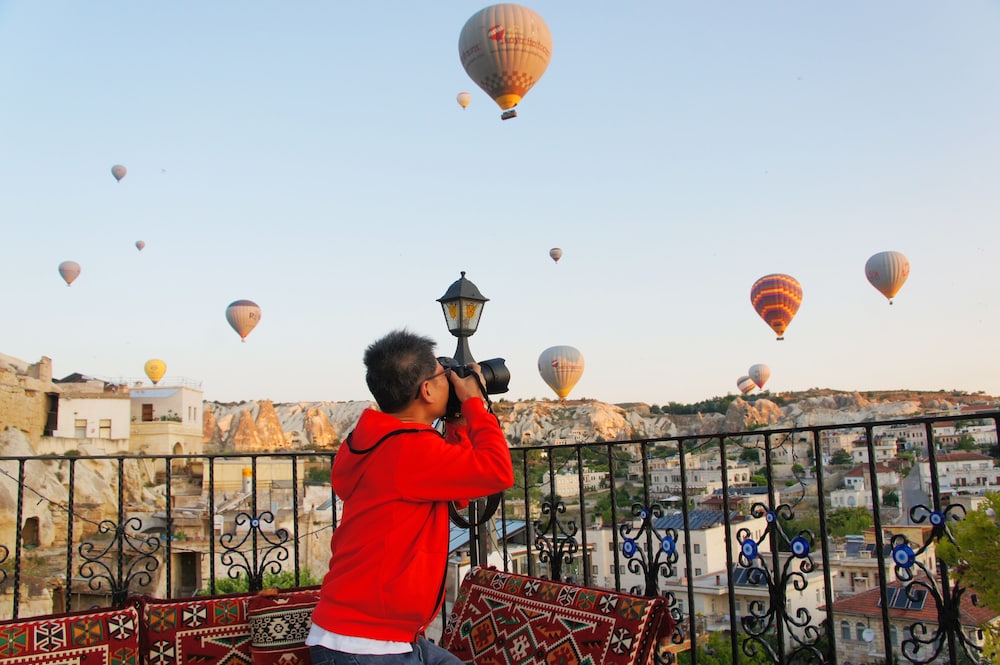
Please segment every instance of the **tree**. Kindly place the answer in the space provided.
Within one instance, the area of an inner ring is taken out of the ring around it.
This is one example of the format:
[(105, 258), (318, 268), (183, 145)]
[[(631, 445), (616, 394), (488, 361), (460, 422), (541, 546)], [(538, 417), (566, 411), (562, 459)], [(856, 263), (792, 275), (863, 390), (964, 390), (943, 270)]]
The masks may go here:
[[(697, 661), (699, 665), (771, 665), (772, 661), (766, 654), (765, 650), (758, 645), (756, 655), (752, 657), (748, 656), (742, 652), (742, 643), (748, 638), (742, 634), (737, 637), (739, 648), (738, 656), (734, 658), (731, 646), (731, 639), (728, 632), (718, 631), (710, 634), (707, 640), (697, 647), (698, 651)], [(679, 653), (677, 659), (678, 665), (689, 665), (692, 661), (690, 651)]]
[(884, 495), (883, 499), (883, 503), (887, 506), (894, 507), (898, 507), (900, 504), (900, 498), (898, 493), (894, 490), (890, 490)]
[(853, 463), (853, 458), (850, 453), (843, 449), (839, 449), (831, 455), (830, 463), (836, 465), (845, 465)]
[(756, 448), (744, 448), (741, 452), (739, 458), (740, 461), (758, 464), (760, 463), (760, 451)]
[[(274, 588), (281, 589), (294, 588), (298, 586), (311, 586), (319, 584), (320, 580), (316, 579), (309, 570), (301, 568), (298, 585), (295, 580), (294, 571), (284, 571), (277, 573), (264, 573), (263, 584), (264, 589)], [(249, 589), (249, 579), (244, 574), (236, 578), (219, 578), (215, 580), (215, 594), (246, 593)], [(208, 595), (212, 592), (208, 587), (198, 591), (196, 595)]]

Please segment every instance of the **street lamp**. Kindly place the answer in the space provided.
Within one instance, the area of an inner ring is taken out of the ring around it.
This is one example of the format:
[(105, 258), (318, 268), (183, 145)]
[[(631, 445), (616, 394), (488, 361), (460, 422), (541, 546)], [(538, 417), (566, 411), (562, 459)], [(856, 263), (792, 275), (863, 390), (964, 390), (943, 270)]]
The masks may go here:
[(458, 342), (454, 357), (458, 364), (463, 365), (474, 362), (468, 343), (468, 338), (476, 332), (484, 305), (489, 299), (483, 296), (477, 287), (465, 277), (465, 271), (461, 271), (460, 279), (451, 284), (443, 296), (437, 300), (441, 305), (449, 332), (458, 338)]
[[(469, 348), (468, 339), (477, 329), (484, 305), (489, 299), (484, 297), (475, 285), (465, 277), (465, 271), (461, 271), (460, 278), (451, 284), (443, 296), (437, 300), (441, 305), (449, 332), (459, 339), (453, 359), (460, 365), (466, 365), (475, 361)], [(495, 532), (493, 516), (498, 506), (501, 493), (488, 498), (470, 501), (467, 518), (459, 514), (453, 504), (449, 504), (449, 511), (452, 521), (458, 525), (469, 530), (470, 562), (473, 566), (486, 564), (490, 542), (490, 531)]]

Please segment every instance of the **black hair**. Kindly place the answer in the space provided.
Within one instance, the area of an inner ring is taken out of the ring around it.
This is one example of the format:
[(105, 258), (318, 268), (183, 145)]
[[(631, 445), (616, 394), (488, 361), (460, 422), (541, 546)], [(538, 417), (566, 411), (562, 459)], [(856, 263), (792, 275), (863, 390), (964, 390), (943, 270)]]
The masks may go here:
[(387, 413), (396, 413), (409, 404), (417, 393), (421, 383), (439, 368), (434, 352), (435, 343), (432, 339), (402, 329), (393, 331), (369, 345), (364, 354), (364, 363), (367, 369), (366, 382), (380, 409)]

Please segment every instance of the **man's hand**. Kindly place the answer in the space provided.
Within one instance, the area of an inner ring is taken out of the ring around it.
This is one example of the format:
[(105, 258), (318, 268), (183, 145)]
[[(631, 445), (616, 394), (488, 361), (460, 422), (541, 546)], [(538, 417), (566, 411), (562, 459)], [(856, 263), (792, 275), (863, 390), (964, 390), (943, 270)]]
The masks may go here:
[(483, 390), (482, 386), (486, 385), (478, 363), (472, 363), (468, 366), (473, 370), (466, 377), (460, 378), (455, 371), (449, 372), (449, 380), (452, 382), (456, 395), (462, 404), (468, 399), (474, 397), (483, 398)]

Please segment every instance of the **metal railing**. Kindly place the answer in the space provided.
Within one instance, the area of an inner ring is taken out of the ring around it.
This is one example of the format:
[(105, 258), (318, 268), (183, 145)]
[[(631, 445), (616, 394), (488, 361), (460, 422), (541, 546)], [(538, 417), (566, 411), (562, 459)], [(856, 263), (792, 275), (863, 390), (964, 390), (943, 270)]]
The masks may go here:
[[(997, 425), (1000, 412), (995, 412), (622, 441), (511, 447), (517, 484), (489, 505), (488, 514), (468, 515), (462, 526), (494, 520), (498, 534), (484, 562), (477, 557), (479, 531), (473, 528), (467, 551), (455, 553), (455, 560), (501, 566), (506, 570), (651, 596), (665, 595), (677, 624), (671, 647), (679, 659), (694, 663), (723, 647), (753, 663), (948, 663), (979, 662), (983, 635), (968, 613), (974, 599), (933, 551), (977, 499), (978, 484), (956, 487), (962, 474), (935, 444), (935, 425), (975, 422)], [(16, 505), (4, 507), (10, 531), (0, 535), (0, 603), (7, 603), (3, 616), (13, 618), (102, 605), (123, 605), (130, 594), (147, 593), (164, 597), (219, 592), (223, 580), (242, 580), (250, 591), (262, 589), (268, 575), (286, 574), (289, 586), (318, 579), (325, 567), (329, 538), (338, 521), (338, 502), (326, 478), (334, 452), (228, 453), (198, 455), (143, 455), (0, 457), (0, 487), (16, 497)], [(846, 544), (833, 538), (831, 496), (839, 475), (860, 473), (872, 509), (869, 533)], [(867, 461), (859, 466), (832, 464), (846, 441)], [(994, 474), (986, 468), (979, 475), (987, 489)], [(855, 549), (857, 569), (844, 568)], [(49, 602), (39, 590), (57, 587)], [(593, 490), (594, 474), (602, 475), (601, 489)], [(891, 465), (878, 459), (895, 449)], [(868, 606), (853, 602), (868, 593)]]

